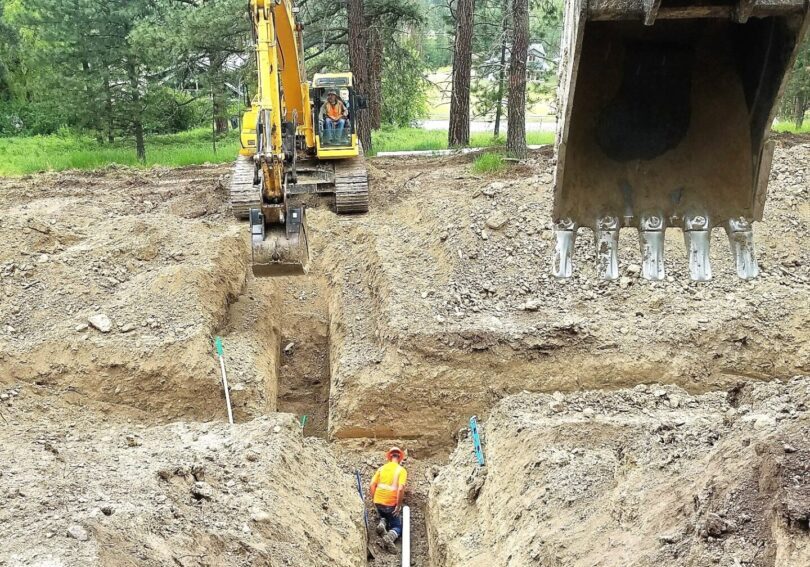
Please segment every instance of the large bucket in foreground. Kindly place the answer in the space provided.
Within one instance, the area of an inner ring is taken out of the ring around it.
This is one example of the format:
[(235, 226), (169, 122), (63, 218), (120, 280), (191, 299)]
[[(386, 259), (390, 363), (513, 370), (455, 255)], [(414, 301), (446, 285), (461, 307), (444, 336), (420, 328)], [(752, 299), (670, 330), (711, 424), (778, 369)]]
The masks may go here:
[(556, 237), (554, 275), (570, 277), (576, 229), (586, 227), (594, 230), (599, 276), (611, 280), (619, 277), (618, 236), (621, 227), (633, 227), (639, 231), (642, 276), (652, 280), (665, 278), (663, 236), (668, 226), (684, 230), (691, 278), (695, 280), (710, 280), (709, 245), (712, 228), (723, 228), (728, 233), (734, 268), (741, 278), (754, 278), (758, 272), (751, 225), (762, 218), (774, 144), (768, 138), (779, 98), (810, 20), (806, 0), (765, 0), (692, 2), (688, 0), (567, 0), (559, 89), (560, 107), (553, 217)]
[(256, 277), (274, 277), (304, 275), (308, 272), (310, 257), (306, 229), (303, 217), (303, 209), (290, 209), (290, 215), (301, 215), (293, 221), (279, 225), (264, 225), (264, 218), (257, 209), (251, 209), (252, 271)]

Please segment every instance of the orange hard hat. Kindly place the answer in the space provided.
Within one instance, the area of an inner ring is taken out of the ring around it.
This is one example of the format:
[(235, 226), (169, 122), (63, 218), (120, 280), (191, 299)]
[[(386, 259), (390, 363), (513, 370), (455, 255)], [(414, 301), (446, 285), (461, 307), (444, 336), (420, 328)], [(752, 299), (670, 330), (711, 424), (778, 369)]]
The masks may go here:
[(398, 454), (400, 461), (404, 461), (405, 457), (404, 451), (398, 447), (394, 446), (386, 453), (386, 459), (391, 460), (395, 454)]

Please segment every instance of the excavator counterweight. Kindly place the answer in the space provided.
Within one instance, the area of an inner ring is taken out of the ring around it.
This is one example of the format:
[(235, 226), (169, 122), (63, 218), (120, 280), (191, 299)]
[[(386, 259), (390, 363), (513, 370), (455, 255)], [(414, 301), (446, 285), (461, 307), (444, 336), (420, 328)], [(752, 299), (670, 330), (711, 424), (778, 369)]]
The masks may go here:
[(807, 0), (567, 0), (560, 70), (557, 152), (553, 217), (556, 239), (553, 272), (558, 277), (571, 277), (575, 237), (580, 226), (594, 230), (598, 274), (606, 280), (619, 277), (618, 237), (621, 227), (638, 229), (642, 276), (653, 281), (665, 278), (664, 232), (668, 227), (683, 230), (691, 279), (700, 281), (712, 279), (709, 249), (712, 228), (722, 228), (728, 233), (734, 270), (744, 280), (758, 275), (751, 224), (762, 219), (774, 144), (768, 137), (782, 90), (809, 21)]

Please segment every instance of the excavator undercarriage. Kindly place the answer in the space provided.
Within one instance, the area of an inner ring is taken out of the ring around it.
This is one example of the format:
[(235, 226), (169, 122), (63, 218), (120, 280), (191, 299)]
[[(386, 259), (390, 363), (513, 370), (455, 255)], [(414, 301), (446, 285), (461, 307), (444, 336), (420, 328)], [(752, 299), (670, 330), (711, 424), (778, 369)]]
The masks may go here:
[(691, 279), (700, 281), (712, 279), (709, 251), (712, 228), (722, 228), (728, 233), (734, 270), (744, 280), (758, 275), (751, 223), (762, 219), (774, 145), (769, 135), (781, 91), (809, 22), (807, 0), (568, 0), (562, 50), (554, 209), (556, 243), (553, 272), (558, 277), (571, 277), (575, 237), (579, 226), (594, 230), (598, 272), (605, 280), (619, 277), (618, 238), (620, 228), (633, 227), (639, 231), (642, 276), (653, 281), (664, 278), (664, 230), (677, 227), (684, 233)]

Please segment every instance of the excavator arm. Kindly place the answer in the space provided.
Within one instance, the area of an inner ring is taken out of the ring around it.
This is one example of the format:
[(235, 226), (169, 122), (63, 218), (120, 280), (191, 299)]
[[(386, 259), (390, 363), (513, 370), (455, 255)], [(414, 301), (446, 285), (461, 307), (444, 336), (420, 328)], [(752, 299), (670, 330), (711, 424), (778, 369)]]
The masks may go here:
[(289, 0), (250, 0), (250, 14), (254, 30), (258, 76), (258, 94), (251, 114), (256, 117), (256, 151), (253, 157), (254, 181), (258, 181), (261, 189), (259, 205), (250, 207), (251, 233), (254, 271), (259, 275), (273, 275), (305, 272), (309, 257), (303, 207), (292, 207), (288, 201), (288, 183), (295, 180), (296, 143), (299, 132), (309, 139), (313, 138), (312, 117), (309, 108), (309, 91), (301, 56), (301, 28), (296, 21), (293, 3)]

